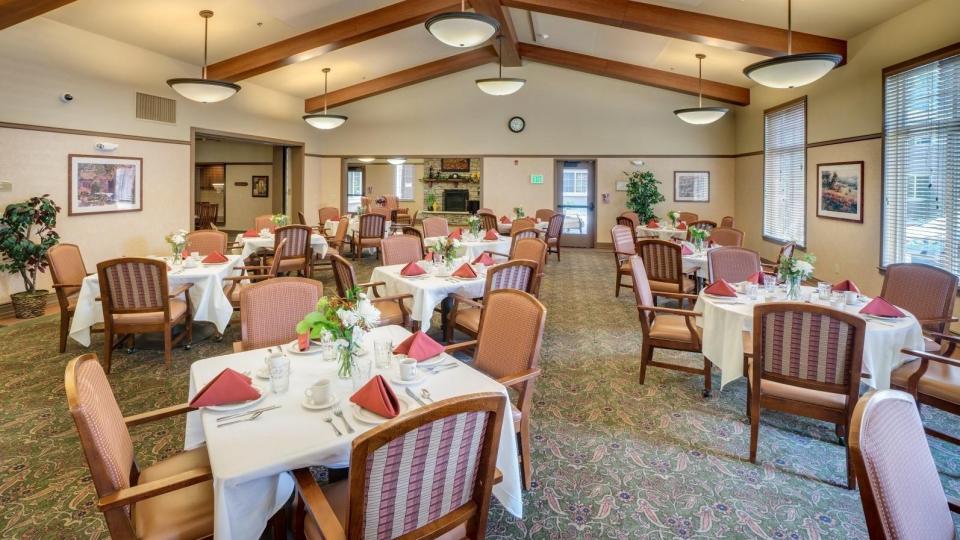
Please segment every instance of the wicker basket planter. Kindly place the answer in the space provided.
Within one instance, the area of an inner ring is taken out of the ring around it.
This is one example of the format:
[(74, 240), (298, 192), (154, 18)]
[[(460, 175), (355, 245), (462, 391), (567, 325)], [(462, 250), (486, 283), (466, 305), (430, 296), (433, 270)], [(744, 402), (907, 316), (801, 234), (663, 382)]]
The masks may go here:
[(47, 302), (48, 290), (37, 290), (34, 293), (26, 292), (15, 293), (11, 295), (11, 299), (14, 309), (15, 317), (19, 319), (25, 319), (38, 317), (43, 315)]

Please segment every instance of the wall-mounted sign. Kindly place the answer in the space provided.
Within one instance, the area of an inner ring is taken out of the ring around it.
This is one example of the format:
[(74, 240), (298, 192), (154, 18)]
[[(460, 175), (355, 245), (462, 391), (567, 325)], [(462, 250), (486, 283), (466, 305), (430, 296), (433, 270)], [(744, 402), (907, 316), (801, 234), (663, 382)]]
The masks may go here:
[(628, 191), (628, 182), (626, 181), (617, 181), (616, 184), (616, 191), (620, 192), (624, 192)]
[(544, 182), (544, 176), (541, 174), (531, 174), (530, 179), (531, 184), (543, 184)]
[(234, 182), (234, 185), (238, 187), (245, 187), (249, 185), (249, 182), (241, 181), (236, 181), (238, 182)]

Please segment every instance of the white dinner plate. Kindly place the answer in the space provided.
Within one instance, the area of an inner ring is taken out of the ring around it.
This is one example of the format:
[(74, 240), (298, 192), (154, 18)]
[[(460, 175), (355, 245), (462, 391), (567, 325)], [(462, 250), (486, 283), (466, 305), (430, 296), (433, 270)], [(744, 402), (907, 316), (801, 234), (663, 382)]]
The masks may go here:
[(267, 390), (266, 388), (255, 384), (252, 385), (261, 395), (256, 399), (243, 402), (221, 405), (203, 407), (202, 409), (219, 412), (226, 412), (239, 410), (256, 404), (260, 402), (265, 398)]
[(322, 404), (313, 404), (307, 401), (306, 397), (301, 401), (301, 405), (306, 409), (311, 410), (320, 410), (327, 409), (339, 403), (339, 397), (335, 395), (331, 395), (327, 402)]
[[(378, 425), (390, 420), (377, 414), (367, 410), (354, 403), (350, 403), (354, 418), (360, 422), (372, 425)], [(410, 409), (410, 403), (403, 397), (397, 395), (400, 411), (400, 415), (407, 413)]]
[(884, 316), (880, 315), (868, 314), (863, 314), (865, 318), (871, 319), (875, 319), (881, 321), (885, 321), (894, 322), (905, 319), (907, 317)]
[(296, 355), (311, 355), (320, 354), (322, 351), (321, 347), (312, 341), (310, 343), (310, 347), (305, 351), (300, 351), (299, 349), (298, 340), (294, 340), (284, 346), (285, 350), (290, 353)]
[(729, 301), (736, 301), (738, 297), (734, 296), (715, 295), (708, 293), (703, 292), (704, 296), (710, 299), (724, 301), (724, 300)]
[(418, 365), (428, 367), (436, 365), (443, 361), (444, 357), (442, 353), (431, 358), (423, 360), (418, 362)]

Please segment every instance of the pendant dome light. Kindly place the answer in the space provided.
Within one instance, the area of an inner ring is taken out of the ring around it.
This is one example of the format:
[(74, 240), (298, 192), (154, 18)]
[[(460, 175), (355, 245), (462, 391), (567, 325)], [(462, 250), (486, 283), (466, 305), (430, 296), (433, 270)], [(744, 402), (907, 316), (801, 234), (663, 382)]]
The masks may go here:
[(473, 47), (485, 42), (498, 33), (500, 28), (499, 22), (494, 18), (478, 13), (466, 11), (465, 0), (461, 0), (461, 11), (442, 13), (434, 16), (427, 20), (425, 24), (427, 31), (440, 41), (447, 45), (460, 48)]
[(193, 101), (204, 103), (214, 103), (228, 99), (241, 90), (240, 85), (225, 81), (207, 79), (207, 63), (208, 27), (209, 19), (214, 15), (213, 11), (203, 10), (198, 13), (204, 20), (204, 54), (201, 78), (174, 78), (166, 81), (169, 86), (182, 96)]
[(330, 130), (338, 127), (347, 121), (348, 117), (340, 115), (328, 114), (327, 109), (327, 91), (328, 75), (332, 68), (327, 67), (322, 70), (324, 76), (323, 113), (310, 114), (302, 116), (304, 120), (313, 127), (323, 130)]
[(475, 81), (480, 90), (490, 95), (499, 96), (509, 95), (515, 93), (525, 85), (526, 80), (522, 78), (504, 78), (502, 72), (502, 35), (497, 37), (498, 43), (498, 54), (499, 76), (495, 78), (490, 78), (478, 79)]
[(792, 54), (792, 0), (788, 1), (787, 55), (757, 62), (745, 68), (743, 72), (749, 78), (762, 85), (773, 88), (793, 88), (809, 84), (823, 77), (839, 64), (842, 60), (841, 55), (830, 53), (814, 53)]
[(676, 116), (687, 123), (700, 125), (713, 123), (725, 115), (730, 110), (725, 107), (702, 107), (702, 62), (706, 55), (699, 53), (695, 55), (699, 62), (698, 85), (698, 107), (680, 109), (673, 111)]

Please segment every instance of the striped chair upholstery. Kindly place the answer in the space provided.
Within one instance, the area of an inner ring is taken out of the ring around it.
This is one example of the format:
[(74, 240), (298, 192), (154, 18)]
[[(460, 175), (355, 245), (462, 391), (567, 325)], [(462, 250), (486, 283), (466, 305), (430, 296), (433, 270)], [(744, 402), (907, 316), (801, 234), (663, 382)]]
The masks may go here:
[(511, 260), (526, 260), (536, 262), (538, 266), (535, 282), (530, 289), (530, 293), (538, 297), (540, 288), (545, 272), (547, 252), (547, 246), (545, 242), (538, 238), (521, 238), (516, 241)]
[(511, 243), (510, 252), (508, 255), (510, 259), (514, 258), (514, 254), (518, 241), (525, 239), (539, 239), (539, 235), (533, 227), (523, 228), (517, 229), (515, 226), (511, 231)]
[(444, 338), (448, 342), (452, 341), (454, 328), (474, 337), (478, 335), (483, 306), (490, 294), (494, 291), (502, 289), (516, 289), (532, 294), (536, 283), (539, 266), (538, 262), (527, 260), (510, 260), (510, 261), (492, 266), (487, 270), (483, 301), (477, 302), (457, 294), (452, 295), (454, 300), (450, 312)]
[(642, 239), (637, 243), (638, 253), (642, 259), (646, 268), (650, 286), (655, 295), (660, 292), (675, 293), (687, 293), (694, 290), (694, 283), (683, 274), (681, 247), (678, 243), (654, 239)]
[(517, 289), (529, 292), (537, 271), (537, 265), (535, 261), (519, 260), (515, 260), (490, 267), (487, 273), (487, 286), (489, 291), (507, 288)]
[(448, 222), (446, 218), (438, 217), (430, 217), (422, 219), (422, 225), (424, 237), (429, 238), (443, 236), (447, 236), (449, 232)]
[(409, 235), (396, 235), (383, 239), (381, 252), (382, 258), (382, 264), (386, 266), (400, 264), (404, 264), (421, 260), (423, 256), (422, 245), (421, 240), (417, 237)]
[(640, 220), (638, 215), (634, 212), (626, 212), (620, 213), (620, 217), (626, 218), (630, 220), (632, 224), (632, 228), (636, 229), (635, 228), (640, 225)]
[(861, 398), (854, 411), (849, 442), (857, 478), (860, 484), (861, 500), (870, 538), (885, 539), (955, 539), (956, 533), (950, 507), (926, 438), (916, 404), (910, 395), (896, 390), (873, 391)]
[(297, 337), (295, 327), (306, 315), (314, 310), (319, 299), (323, 294), (322, 282), (305, 278), (291, 277), (279, 277), (244, 287), (240, 294), (241, 334), (241, 350), (249, 350), (278, 345), (292, 341)]
[(214, 230), (199, 230), (191, 232), (186, 235), (186, 244), (185, 251), (191, 253), (195, 251), (199, 252), (201, 256), (205, 256), (211, 253), (218, 252), (224, 255), (227, 251), (228, 237), (226, 232)]
[(631, 232), (634, 244), (637, 240), (636, 231), (635, 225), (634, 227), (633, 222), (630, 218), (623, 216), (617, 216), (616, 221), (617, 225), (623, 226), (627, 228)]
[(545, 236), (545, 240), (548, 246), (548, 253), (556, 253), (558, 261), (560, 260), (560, 247), (559, 245), (563, 230), (563, 225), (565, 217), (563, 214), (556, 213), (549, 218)]
[[(311, 242), (312, 228), (305, 225), (287, 225), (276, 229), (274, 236), (275, 243), (273, 256), (281, 258), (279, 269), (279, 273), (298, 272), (305, 276), (309, 276), (312, 253)], [(278, 253), (277, 248), (282, 240), (287, 241)]]
[(380, 213), (376, 213), (371, 210), (370, 212), (360, 216), (359, 221), (354, 240), (354, 251), (355, 259), (359, 258), (364, 248), (375, 248), (379, 251), (385, 232), (385, 228), (386, 218)]
[[(615, 290), (615, 294), (618, 298), (622, 287), (632, 288), (632, 285), (623, 283), (623, 276), (630, 276), (630, 257), (636, 254), (636, 247), (635, 228), (626, 224), (618, 224), (611, 229), (611, 235), (617, 272), (616, 277)], [(622, 216), (617, 220), (624, 219), (631, 223), (629, 219)]]
[(319, 222), (322, 226), (328, 221), (338, 221), (340, 217), (340, 213), (338, 208), (334, 207), (323, 207), (318, 210), (318, 214)]
[(166, 265), (163, 261), (153, 261), (138, 259), (120, 260), (105, 267), (103, 273), (107, 281), (101, 283), (101, 297), (108, 301), (112, 313), (117, 314), (134, 312), (163, 311), (166, 303), (165, 293), (167, 288)]
[(546, 222), (557, 213), (552, 209), (538, 209), (535, 213), (534, 217), (538, 220)]
[(719, 228), (734, 228), (734, 216), (724, 216), (721, 220), (720, 225), (719, 223)]
[(371, 301), (381, 313), (379, 326), (396, 325), (407, 325), (409, 314), (404, 304), (404, 300), (413, 299), (411, 294), (388, 296), (381, 296), (379, 287), (384, 286), (384, 282), (368, 283), (357, 283), (355, 271), (349, 261), (336, 254), (331, 254), (329, 256), (339, 297), (345, 297), (349, 291), (355, 287), (372, 289), (373, 293)]
[(762, 270), (759, 254), (751, 250), (738, 247), (722, 247), (708, 251), (707, 255), (708, 273), (708, 279), (711, 283), (718, 280), (723, 279), (731, 283), (735, 283), (743, 281), (752, 275)]
[(743, 243), (744, 235), (743, 231), (731, 228), (715, 228), (711, 233), (710, 238), (713, 242), (721, 246), (736, 247), (741, 247)]
[(689, 212), (683, 211), (685, 212), (678, 212), (678, 218), (679, 220), (687, 223), (688, 225), (695, 222), (699, 220), (699, 216), (697, 213)]
[(379, 215), (383, 217), (386, 222), (392, 220), (394, 211), (393, 209), (385, 207), (373, 206), (375, 207), (370, 208), (368, 212), (370, 214), (374, 214)]
[(497, 216), (491, 212), (492, 213), (484, 212), (478, 212), (477, 215), (480, 218), (482, 230), (492, 230), (497, 231), (499, 225)]
[(255, 217), (254, 230), (259, 231), (265, 228), (273, 232), (277, 228), (272, 219), (272, 215), (261, 215)]

